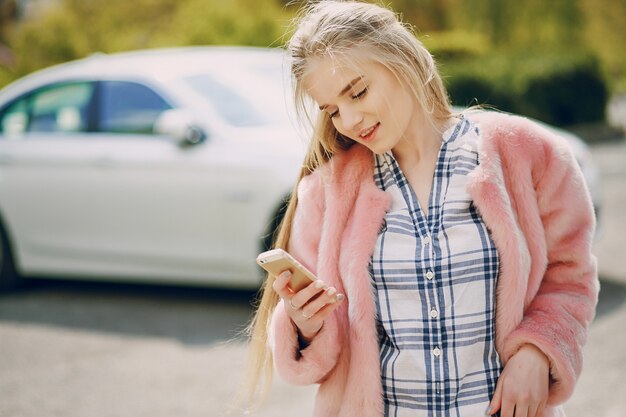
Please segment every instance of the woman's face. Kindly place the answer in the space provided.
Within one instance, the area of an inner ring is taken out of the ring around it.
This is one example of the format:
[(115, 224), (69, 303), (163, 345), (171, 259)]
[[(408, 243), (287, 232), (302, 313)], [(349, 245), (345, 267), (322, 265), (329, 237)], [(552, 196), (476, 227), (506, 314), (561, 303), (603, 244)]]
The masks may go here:
[(403, 139), (415, 140), (418, 112), (418, 106), (411, 93), (394, 75), (391, 71), (381, 64), (370, 60), (354, 65), (326, 57), (311, 60), (308, 64), (307, 72), (303, 80), (306, 91), (316, 102), (321, 110), (328, 113), (337, 131), (343, 135), (366, 146), (372, 151), (379, 154), (391, 150)]

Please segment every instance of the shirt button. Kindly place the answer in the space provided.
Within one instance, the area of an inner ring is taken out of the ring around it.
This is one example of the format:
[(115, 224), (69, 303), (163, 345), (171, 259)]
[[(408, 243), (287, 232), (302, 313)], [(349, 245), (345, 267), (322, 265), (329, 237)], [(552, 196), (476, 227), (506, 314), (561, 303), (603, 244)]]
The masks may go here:
[(435, 347), (432, 352), (434, 356), (439, 357), (441, 355), (441, 351), (440, 348), (436, 347)]
[(428, 271), (426, 274), (426, 278), (429, 280), (432, 280), (434, 276), (434, 273), (432, 271)]
[(437, 318), (439, 315), (437, 310), (436, 309), (432, 309), (430, 312), (430, 317), (433, 318)]
[(429, 236), (426, 236), (422, 238), (422, 241), (423, 245), (427, 245), (429, 244), (431, 240)]

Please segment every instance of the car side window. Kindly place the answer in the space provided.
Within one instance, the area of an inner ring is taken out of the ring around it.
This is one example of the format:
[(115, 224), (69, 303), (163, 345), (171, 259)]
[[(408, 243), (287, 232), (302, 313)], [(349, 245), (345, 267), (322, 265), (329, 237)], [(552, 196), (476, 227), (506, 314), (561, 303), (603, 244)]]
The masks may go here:
[(78, 83), (66, 83), (43, 87), (19, 99), (7, 107), (0, 115), (0, 125), (2, 132), (9, 137), (18, 136), (26, 132), (84, 132), (88, 130), (88, 112), (94, 88), (93, 83), (82, 82)]
[(153, 133), (154, 124), (161, 113), (171, 107), (161, 96), (146, 86), (134, 82), (108, 81), (101, 84), (102, 88), (100, 94), (99, 131), (117, 133), (149, 134)]
[(0, 113), (0, 133), (9, 138), (15, 138), (25, 133), (28, 123), (28, 116), (27, 99), (23, 98), (14, 102), (14, 103), (10, 105)]

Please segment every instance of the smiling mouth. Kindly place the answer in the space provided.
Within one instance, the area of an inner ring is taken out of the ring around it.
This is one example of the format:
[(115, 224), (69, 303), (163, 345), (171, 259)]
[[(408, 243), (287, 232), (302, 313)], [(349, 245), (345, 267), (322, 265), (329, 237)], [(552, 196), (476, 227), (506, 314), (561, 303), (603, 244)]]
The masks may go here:
[(375, 133), (380, 125), (380, 122), (373, 126), (363, 131), (359, 134), (359, 138), (365, 141), (372, 139)]

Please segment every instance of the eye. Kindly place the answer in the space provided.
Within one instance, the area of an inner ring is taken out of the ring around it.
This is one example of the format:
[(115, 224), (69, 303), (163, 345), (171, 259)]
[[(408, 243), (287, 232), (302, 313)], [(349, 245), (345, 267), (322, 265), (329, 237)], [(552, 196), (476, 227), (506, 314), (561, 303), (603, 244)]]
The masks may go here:
[(352, 97), (353, 100), (358, 100), (364, 96), (367, 93), (368, 89), (366, 86), (365, 88), (361, 90), (361, 91), (354, 95)]
[(339, 111), (337, 110), (331, 113), (330, 114), (330, 118), (335, 118), (337, 115), (338, 117)]

